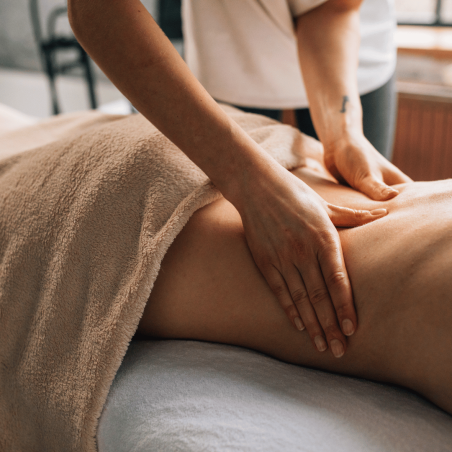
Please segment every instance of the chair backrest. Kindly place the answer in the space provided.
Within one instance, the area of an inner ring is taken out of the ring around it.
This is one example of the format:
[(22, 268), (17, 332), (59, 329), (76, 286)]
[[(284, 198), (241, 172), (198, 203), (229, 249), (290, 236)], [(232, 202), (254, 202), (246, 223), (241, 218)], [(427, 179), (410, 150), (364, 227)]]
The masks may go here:
[[(67, 18), (67, 6), (66, 2), (57, 0), (49, 2), (44, 2), (44, 5), (40, 5), (39, 0), (29, 0), (29, 8), (33, 31), (37, 44), (60, 37), (72, 38), (73, 34)], [(59, 22), (59, 27), (62, 28), (61, 25), (64, 19), (67, 23), (64, 29), (64, 33), (60, 30), (57, 34), (57, 22)], [(41, 17), (43, 17), (47, 15), (45, 26), (42, 25)]]

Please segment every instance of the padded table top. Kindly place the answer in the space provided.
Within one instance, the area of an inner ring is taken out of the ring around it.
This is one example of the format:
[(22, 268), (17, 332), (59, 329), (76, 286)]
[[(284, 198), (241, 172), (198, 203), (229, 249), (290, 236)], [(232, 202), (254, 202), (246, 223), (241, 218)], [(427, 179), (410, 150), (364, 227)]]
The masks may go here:
[(237, 347), (191, 341), (138, 341), (132, 343), (114, 381), (101, 417), (98, 432), (99, 451), (170, 452), (283, 451), (342, 452), (359, 451), (374, 452), (388, 451), (427, 452), (452, 451), (452, 417), (423, 398), (405, 389), (286, 364), (256, 352)]

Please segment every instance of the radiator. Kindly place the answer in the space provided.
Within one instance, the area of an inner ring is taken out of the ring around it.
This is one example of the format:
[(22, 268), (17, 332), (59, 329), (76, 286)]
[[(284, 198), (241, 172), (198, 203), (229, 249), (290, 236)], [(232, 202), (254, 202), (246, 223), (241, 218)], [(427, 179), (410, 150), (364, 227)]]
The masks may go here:
[(398, 83), (398, 111), (396, 132), (392, 162), (414, 180), (422, 181), (452, 178), (452, 97), (451, 90), (438, 87), (431, 87), (418, 84)]

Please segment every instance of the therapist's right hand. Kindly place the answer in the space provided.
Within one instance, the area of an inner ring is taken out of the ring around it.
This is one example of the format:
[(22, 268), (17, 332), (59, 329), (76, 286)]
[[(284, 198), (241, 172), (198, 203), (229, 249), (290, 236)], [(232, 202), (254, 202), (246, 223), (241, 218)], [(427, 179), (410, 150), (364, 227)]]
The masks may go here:
[(346, 336), (352, 335), (357, 327), (357, 318), (350, 283), (345, 265), (338, 233), (335, 227), (350, 227), (362, 225), (387, 215), (385, 208), (372, 211), (355, 210), (330, 204), (325, 201), (305, 183), (278, 164), (270, 174), (249, 183), (241, 202), (235, 204), (241, 214), (247, 241), (255, 262), (292, 323), (299, 330), (306, 329), (316, 349), (321, 352), (329, 347), (335, 357), (341, 357), (346, 349)]

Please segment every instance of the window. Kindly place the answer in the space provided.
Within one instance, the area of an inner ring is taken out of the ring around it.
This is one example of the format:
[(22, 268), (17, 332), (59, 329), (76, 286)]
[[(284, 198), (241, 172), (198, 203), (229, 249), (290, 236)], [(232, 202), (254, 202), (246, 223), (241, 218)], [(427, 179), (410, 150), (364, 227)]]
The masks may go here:
[(398, 23), (404, 25), (415, 25), (438, 26), (452, 26), (452, 0), (395, 0), (395, 4)]

